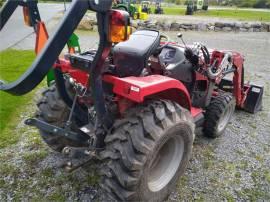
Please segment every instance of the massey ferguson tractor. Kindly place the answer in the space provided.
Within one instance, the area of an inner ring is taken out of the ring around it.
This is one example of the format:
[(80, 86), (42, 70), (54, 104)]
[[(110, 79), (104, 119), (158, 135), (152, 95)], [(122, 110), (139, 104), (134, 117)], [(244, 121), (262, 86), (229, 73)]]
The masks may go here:
[[(236, 108), (241, 109), (254, 113), (262, 108), (263, 87), (251, 84), (244, 84), (244, 57), (235, 51), (210, 49), (201, 43), (186, 45), (180, 34), (181, 44), (169, 41), (167, 36), (156, 30), (139, 30), (131, 33), (129, 14), (124, 11), (111, 9), (112, 2), (108, 0), (74, 0), (62, 19), (54, 34), (48, 36), (45, 26), (40, 17), (36, 0), (8, 0), (1, 10), (1, 30), (18, 6), (22, 6), (26, 23), (34, 28), (36, 35), (36, 49), (37, 56), (31, 67), (16, 81), (9, 83), (1, 82), (0, 89), (10, 94), (19, 96), (28, 93), (38, 85), (51, 70), (54, 74), (54, 80), (47, 89), (42, 93), (42, 97), (37, 104), (38, 109), (35, 116), (26, 120), (26, 124), (38, 128), (41, 136), (48, 145), (54, 150), (71, 158), (64, 166), (71, 171), (94, 159), (99, 161), (101, 179), (100, 184), (109, 196), (117, 200), (126, 201), (164, 201), (175, 187), (178, 180), (184, 173), (190, 159), (196, 128), (202, 128), (206, 136), (214, 138), (223, 134)], [(99, 37), (99, 47), (95, 50), (89, 50), (83, 53), (76, 53), (71, 46), (64, 58), (58, 57), (88, 9), (96, 13)]]

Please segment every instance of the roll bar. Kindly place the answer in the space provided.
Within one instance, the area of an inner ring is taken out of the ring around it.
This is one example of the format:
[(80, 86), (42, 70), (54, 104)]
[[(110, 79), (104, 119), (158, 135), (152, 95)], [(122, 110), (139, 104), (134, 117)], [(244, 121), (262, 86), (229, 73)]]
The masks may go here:
[[(34, 89), (43, 79), (54, 64), (57, 61), (60, 54), (71, 35), (74, 31), (87, 11), (87, 10), (91, 10), (97, 12), (98, 20), (98, 25), (104, 22), (104, 18), (106, 18), (106, 12), (111, 8), (112, 0), (74, 0), (71, 4), (69, 9), (68, 9), (54, 34), (49, 38), (45, 46), (33, 63), (29, 68), (19, 79), (15, 81), (10, 83), (0, 82), (0, 90), (1, 90), (14, 95), (22, 95), (27, 93)], [(24, 6), (28, 7), (31, 12), (36, 15), (30, 16), (33, 24), (37, 23), (40, 19), (36, 0), (8, 0), (5, 4), (0, 13), (1, 21), (0, 27), (2, 31), (2, 29), (15, 10), (19, 6)], [(99, 31), (99, 35), (104, 39), (104, 31)], [(102, 54), (97, 54), (95, 61), (98, 61)], [(97, 62), (90, 69), (95, 69), (98, 64)]]

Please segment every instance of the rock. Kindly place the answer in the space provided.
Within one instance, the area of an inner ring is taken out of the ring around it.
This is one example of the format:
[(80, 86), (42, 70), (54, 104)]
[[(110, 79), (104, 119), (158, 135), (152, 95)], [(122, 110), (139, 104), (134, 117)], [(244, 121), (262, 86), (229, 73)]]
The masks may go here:
[(233, 28), (235, 25), (235, 23), (224, 23), (223, 25), (224, 27), (228, 27)]
[(242, 26), (242, 27), (247, 29), (251, 28), (251, 24), (247, 23), (243, 23)]
[(215, 27), (219, 28), (223, 28), (224, 27), (224, 23), (218, 22), (216, 22), (215, 25)]
[(180, 27), (181, 28), (185, 29), (186, 30), (190, 30), (191, 28), (191, 26), (189, 25), (185, 25), (181, 24)]
[(93, 30), (94, 23), (92, 23), (94, 22), (90, 20), (86, 18), (87, 19), (83, 19), (78, 26), (78, 29), (87, 30)]
[(151, 23), (151, 21), (149, 20), (145, 20), (144, 23), (147, 24)]
[(253, 23), (252, 22), (251, 27), (254, 28), (258, 29), (262, 27), (261, 23)]
[(270, 32), (270, 23), (262, 23), (262, 27), (263, 31)]
[(151, 22), (149, 23), (157, 25), (158, 23), (158, 21), (156, 20), (151, 20)]
[(238, 22), (237, 21), (234, 25), (235, 28), (239, 28), (243, 27), (243, 24)]
[(262, 30), (262, 28), (253, 28), (253, 32), (261, 32)]
[(163, 30), (162, 29), (161, 25), (157, 24), (155, 28), (155, 29), (159, 30)]
[(183, 26), (192, 26), (192, 24), (188, 23), (182, 23)]
[(204, 23), (199, 23), (197, 26), (199, 31), (207, 31), (207, 25)]
[(223, 27), (222, 30), (228, 32), (232, 31), (232, 27)]
[(214, 31), (222, 31), (222, 28), (218, 27), (215, 27)]
[(171, 24), (167, 22), (163, 22), (165, 23), (162, 25), (161, 24), (162, 30), (167, 31), (169, 31), (171, 26)]
[(170, 27), (170, 30), (173, 31), (178, 31), (180, 27), (180, 24), (178, 23), (172, 23)]
[(98, 27), (95, 25), (94, 24), (92, 31), (97, 32), (98, 31)]
[(191, 27), (192, 30), (198, 30), (198, 25), (196, 24), (192, 24)]
[(147, 24), (146, 27), (152, 29), (157, 29), (157, 25), (155, 24), (149, 23), (151, 24)]
[(239, 30), (241, 32), (248, 32), (248, 29), (246, 28), (240, 27)]
[(138, 28), (138, 22), (136, 21), (132, 21), (131, 24), (133, 27)]
[(215, 30), (215, 26), (211, 25), (213, 26), (209, 26), (208, 29), (208, 30), (213, 31)]

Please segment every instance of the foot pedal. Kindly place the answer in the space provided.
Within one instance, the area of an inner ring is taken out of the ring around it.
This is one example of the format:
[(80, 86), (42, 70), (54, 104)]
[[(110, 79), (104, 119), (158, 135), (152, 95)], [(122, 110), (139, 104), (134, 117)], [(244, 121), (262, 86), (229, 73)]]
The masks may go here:
[(262, 86), (251, 84), (250, 87), (249, 91), (248, 91), (246, 99), (244, 105), (244, 110), (245, 110), (251, 113), (255, 113), (261, 110), (262, 110), (262, 102), (264, 87)]

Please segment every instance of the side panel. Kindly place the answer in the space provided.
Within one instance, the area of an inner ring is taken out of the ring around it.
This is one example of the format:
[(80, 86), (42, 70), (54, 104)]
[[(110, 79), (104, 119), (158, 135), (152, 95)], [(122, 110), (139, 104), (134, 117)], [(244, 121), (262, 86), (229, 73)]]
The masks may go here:
[(130, 77), (120, 78), (109, 75), (105, 75), (103, 79), (105, 82), (112, 83), (114, 87), (113, 88), (113, 92), (116, 94), (138, 103), (144, 102), (145, 99), (151, 97), (160, 97), (165, 99), (169, 99), (173, 100), (177, 102), (181, 105), (190, 110), (191, 110), (191, 103), (190, 96), (186, 88), (180, 81), (167, 77), (160, 75), (152, 75), (144, 77)]

